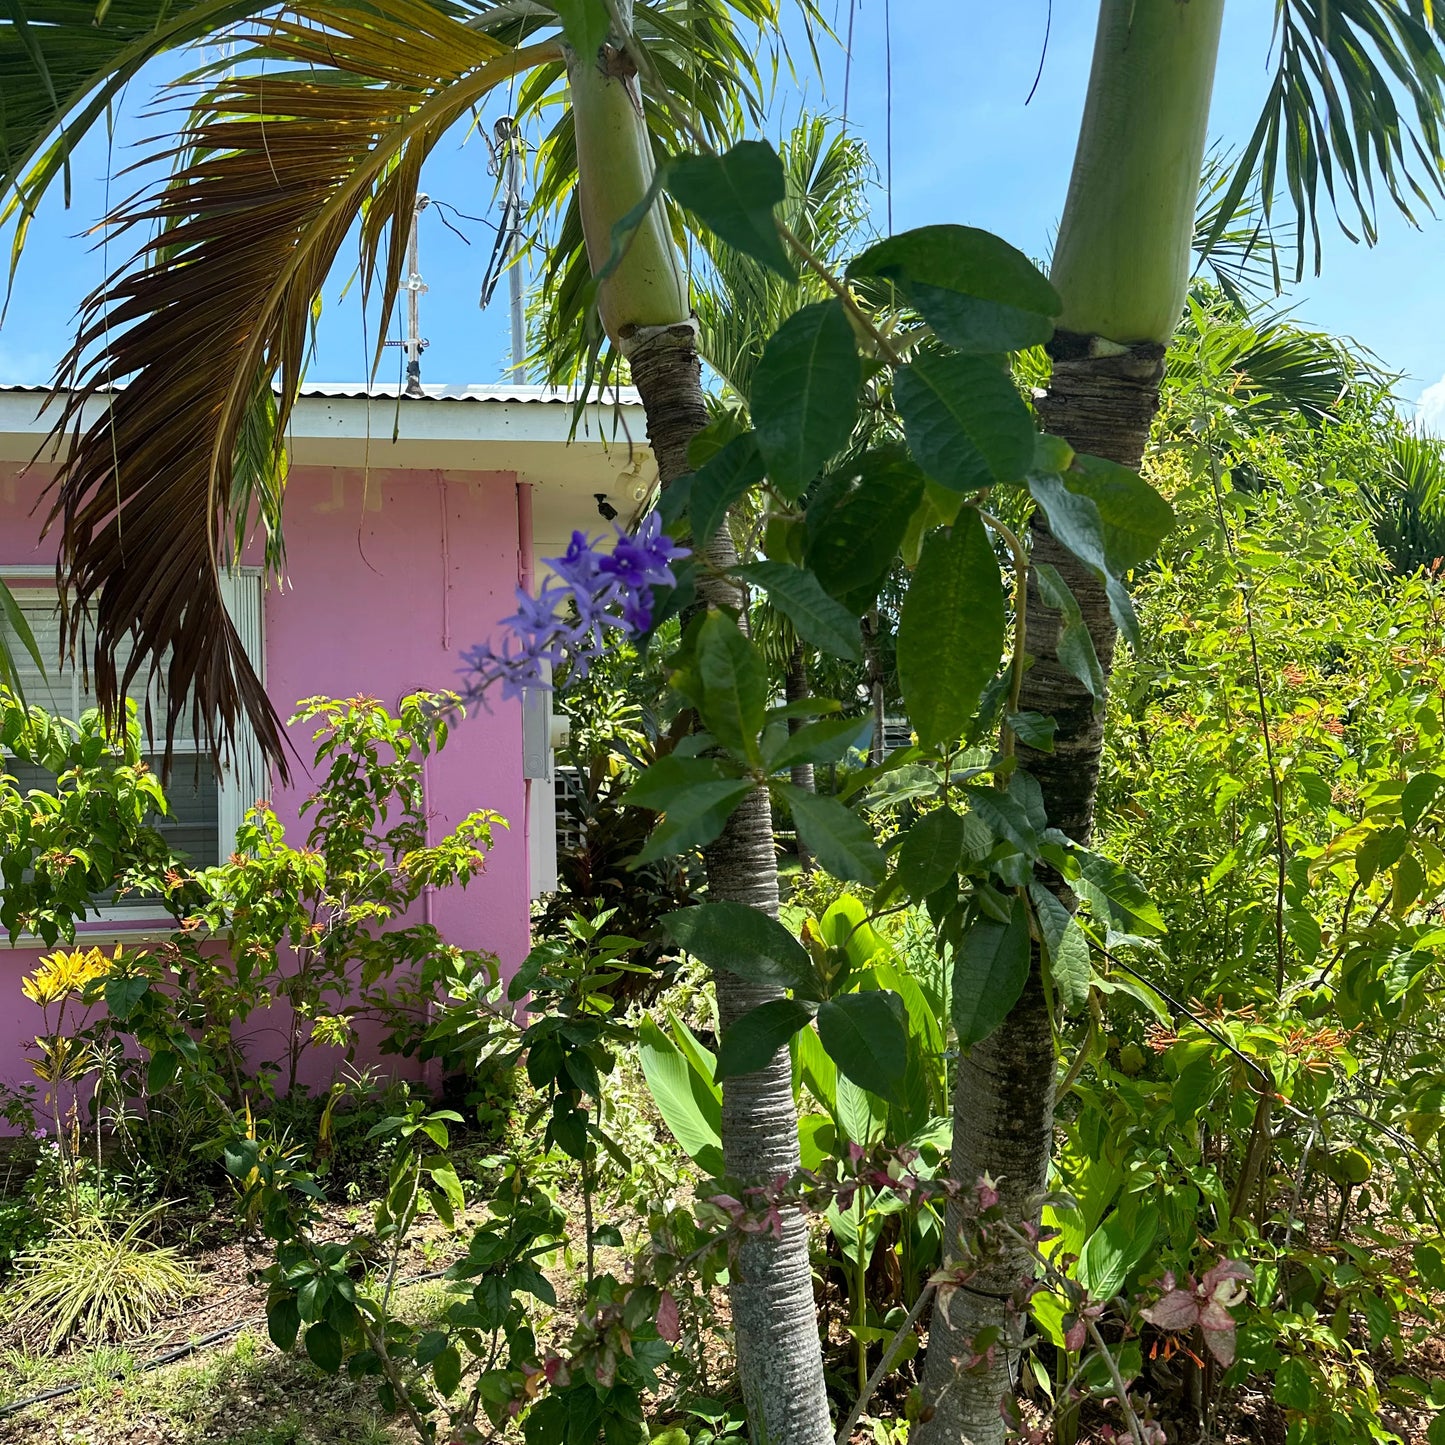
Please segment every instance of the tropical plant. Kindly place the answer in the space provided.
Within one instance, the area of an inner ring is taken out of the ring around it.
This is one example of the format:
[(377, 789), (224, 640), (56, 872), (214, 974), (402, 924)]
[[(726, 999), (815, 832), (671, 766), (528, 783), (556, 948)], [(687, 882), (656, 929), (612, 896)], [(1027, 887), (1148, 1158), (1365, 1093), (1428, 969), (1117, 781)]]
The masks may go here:
[(97, 1219), (62, 1224), (46, 1240), (15, 1258), (16, 1279), (6, 1297), (15, 1314), (47, 1331), (47, 1346), (54, 1351), (75, 1335), (89, 1342), (133, 1339), (200, 1290), (195, 1271), (172, 1248), (153, 1246), (144, 1236), (166, 1204), (161, 1202), (119, 1228), (111, 1220)]
[[(1048, 393), (1037, 403), (1042, 424), (1078, 451), (1136, 468), (1146, 450), (1162, 378), (1164, 350), (1184, 309), (1224, 0), (1178, 5), (1166, 0), (1102, 0), (1085, 112), (1050, 275), (1062, 301)], [(1318, 199), (1352, 201), (1363, 237), (1374, 238), (1375, 182), (1404, 213), (1445, 189), (1440, 123), (1445, 119), (1445, 16), (1423, 0), (1277, 0), (1275, 70), (1265, 109), (1217, 206), (1216, 235), (1226, 229), (1253, 190), (1268, 222), (1282, 177), (1298, 219), (1296, 268), (1303, 270), (1307, 231), (1319, 252)], [(1080, 845), (1089, 843), (1103, 732), (1095, 679), (1081, 677), (1060, 654), (1076, 615), (1088, 631), (1102, 683), (1113, 666), (1117, 606), (1102, 570), (1076, 561), (1058, 534), (1060, 519), (1041, 507), (1031, 523), (1029, 602), (1031, 667), (1023, 677), (1020, 706), (1053, 722), (1051, 751), (1021, 745), (1020, 768), (1037, 782), (1047, 823)], [(1055, 1064), (1051, 1010), (1037, 964), (1021, 999), (1001, 1028), (964, 1057), (960, 1071), (952, 1161), (955, 1180), (1000, 1177), (1008, 1213), (1027, 1216), (1045, 1182), (1051, 1142)], [(1011, 1389), (1015, 1351), (999, 1350), (988, 1368), (962, 1373), (954, 1362), (970, 1356), (966, 1343), (988, 1328), (1018, 1331), (1000, 1302), (1017, 1261), (976, 1290), (944, 1292), (935, 1313), (924, 1390), (939, 1407), (921, 1432), (921, 1441), (1002, 1441), (997, 1401)], [(1055, 572), (1074, 600), (1062, 613), (1050, 592)], [(1073, 905), (1072, 890), (1060, 879), (1051, 893), (1066, 910)], [(1403, 116), (1396, 93), (1403, 92), (1414, 119)]]

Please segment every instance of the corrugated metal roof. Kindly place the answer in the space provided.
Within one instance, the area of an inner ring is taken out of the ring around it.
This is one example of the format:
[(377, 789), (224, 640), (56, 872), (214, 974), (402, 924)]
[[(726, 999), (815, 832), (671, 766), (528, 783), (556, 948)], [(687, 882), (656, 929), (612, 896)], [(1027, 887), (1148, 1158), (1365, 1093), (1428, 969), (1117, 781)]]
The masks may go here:
[[(424, 397), (418, 398), (402, 395), (401, 400), (489, 402), (495, 404), (573, 404), (575, 397), (563, 389), (537, 386), (423, 384)], [(301, 389), (300, 396), (321, 398), (397, 400), (398, 390), (397, 383), (333, 382), (306, 383)], [(636, 388), (624, 387), (608, 391), (601, 400), (600, 405), (640, 406), (641, 400)], [(51, 390), (47, 385), (0, 382), (0, 392), (43, 394)]]

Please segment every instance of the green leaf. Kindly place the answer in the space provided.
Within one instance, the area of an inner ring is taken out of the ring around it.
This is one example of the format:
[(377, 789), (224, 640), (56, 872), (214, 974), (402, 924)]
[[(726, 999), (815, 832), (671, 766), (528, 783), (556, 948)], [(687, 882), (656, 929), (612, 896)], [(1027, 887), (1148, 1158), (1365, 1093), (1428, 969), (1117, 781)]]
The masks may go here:
[(1038, 917), (1052, 982), (1067, 1012), (1076, 1012), (1087, 1004), (1090, 985), (1090, 956), (1087, 940), (1070, 910), (1043, 884), (1035, 882), (1028, 889)]
[(149, 989), (149, 981), (141, 977), (108, 978), (104, 988), (104, 996), (107, 1009), (113, 1018), (119, 1021), (126, 1020), (136, 1005)]
[(667, 1127), (682, 1148), (707, 1175), (721, 1176), (725, 1171), (721, 1146), (721, 1100), (710, 1075), (706, 1079), (649, 1016), (644, 1015), (638, 1029), (640, 1058), (648, 1087)]
[(728, 819), (755, 785), (749, 780), (697, 783), (684, 792), (666, 813), (632, 863), (632, 867), (706, 846), (720, 835)]
[(984, 688), (999, 668), (1007, 623), (1000, 570), (983, 524), (975, 510), (965, 508), (949, 530), (929, 537), (903, 604), (897, 642), (897, 667), (901, 691), (913, 727), (924, 745), (942, 743), (962, 735), (977, 707)]
[(896, 876), (899, 884), (911, 900), (920, 901), (944, 886), (956, 873), (964, 851), (966, 830), (963, 818), (946, 806), (927, 814), (905, 833), (897, 855)]
[(802, 1002), (794, 999), (776, 999), (757, 1007), (737, 1020), (724, 1031), (718, 1055), (716, 1077), (718, 1081), (755, 1072), (765, 1067), (796, 1033), (811, 1021), (813, 1010)]
[[(3, 581), (0, 581), (0, 616), (5, 624), (4, 630), (10, 637), (18, 640), (42, 676), (45, 677), (45, 664), (25, 613)], [(25, 702), (18, 667), (4, 644), (0, 644), (0, 683), (5, 683), (14, 691), (21, 702)]]
[(761, 656), (729, 615), (715, 610), (709, 613), (699, 631), (696, 647), (696, 666), (701, 689), (698, 709), (706, 726), (724, 746), (754, 761), (759, 761), (758, 738), (764, 723), (768, 699), (767, 670)]
[(926, 486), (924, 475), (902, 451), (882, 449), (866, 454), (858, 466), (855, 478), (843, 478), (808, 503), (804, 560), (827, 593), (840, 600), (856, 617), (872, 607)]
[(715, 759), (682, 758), (669, 753), (655, 761), (645, 769), (620, 801), (625, 806), (641, 807), (656, 811), (664, 811), (697, 785), (720, 781), (737, 782), (736, 778), (724, 773)]
[(756, 909), (734, 902), (706, 903), (665, 915), (661, 921), (664, 931), (679, 946), (715, 970), (725, 970), (752, 982), (792, 989), (806, 997), (814, 996), (815, 982), (812, 961), (806, 950), (781, 924)]
[(1094, 502), (1101, 521), (1105, 556), (1109, 571), (1117, 577), (1149, 560), (1175, 523), (1173, 510), (1160, 494), (1134, 470), (1096, 457), (1078, 454), (1063, 478), (1065, 486), (1073, 493), (1089, 497)]
[(857, 881), (877, 886), (886, 874), (886, 862), (867, 823), (835, 797), (821, 795), (786, 784), (777, 784), (778, 792), (788, 801), (800, 838), (825, 870), (837, 878)]
[(902, 998), (896, 992), (871, 989), (830, 999), (820, 1006), (817, 1018), (818, 1034), (825, 1050), (843, 1074), (864, 1089), (895, 1104), (903, 1104), (902, 1089), (907, 1070), (908, 1052), (907, 1014)]
[(1054, 288), (1028, 257), (989, 232), (961, 225), (932, 225), (891, 237), (868, 249), (848, 266), (849, 278), (877, 277), (893, 281), (944, 342), (965, 352), (1002, 353), (1047, 342), (1054, 332), (1052, 318), (1062, 311), (1062, 302)]
[(1017, 482), (1026, 475), (1034, 456), (1036, 430), (1030, 414), (1009, 373), (994, 361), (966, 355), (925, 352), (895, 371), (894, 398), (911, 449), (920, 466), (937, 482), (954, 490), (968, 492), (999, 482)]
[(690, 155), (674, 157), (668, 164), (665, 186), (679, 204), (699, 217), (720, 239), (790, 281), (797, 275), (777, 230), (773, 208), (786, 197), (786, 181), (782, 162), (772, 146), (762, 141), (741, 141), (722, 156)]
[(874, 721), (869, 717), (824, 718), (803, 727), (796, 732), (785, 736), (777, 748), (771, 751), (764, 763), (770, 772), (781, 772), (795, 765), (828, 763), (842, 760), (855, 748), (867, 748)]
[(757, 441), (772, 485), (786, 500), (796, 499), (815, 479), (821, 467), (848, 442), (857, 416), (857, 393), (861, 378), (861, 366), (853, 331), (840, 301), (834, 299), (806, 306), (790, 317), (770, 338), (757, 365), (751, 387), (750, 407)]
[(955, 952), (952, 998), (952, 1014), (960, 1048), (968, 1050), (989, 1036), (1005, 1019), (1021, 995), (1032, 963), (1027, 907), (1016, 895), (1011, 905), (1009, 921), (1005, 924), (984, 917), (973, 920)]
[(1060, 613), (1060, 632), (1056, 647), (1056, 654), (1061, 664), (1087, 687), (1097, 706), (1104, 700), (1106, 683), (1092, 638), (1084, 621), (1077, 601), (1056, 568), (1046, 563), (1035, 563), (1034, 573), (1043, 601)]
[(449, 1337), (445, 1332), (432, 1330), (423, 1333), (417, 1343), (414, 1354), (417, 1365), (424, 1367), (432, 1363), (447, 1347)]
[(1081, 867), (1081, 876), (1071, 882), (1071, 887), (1081, 897), (1089, 901), (1097, 915), (1118, 931), (1148, 937), (1158, 937), (1167, 931), (1164, 919), (1140, 880), (1120, 865), (1101, 855), (1080, 850), (1075, 853)]
[(1006, 723), (1019, 742), (1042, 753), (1052, 753), (1058, 722), (1057, 718), (1033, 712), (1006, 714)]
[(561, 23), (566, 41), (586, 63), (593, 63), (593, 59), (608, 38), (611, 26), (610, 17), (603, 0), (553, 0), (553, 7)]
[(159, 1049), (152, 1055), (147, 1067), (147, 1092), (153, 1094), (157, 1093), (169, 1086), (175, 1080), (179, 1073), (181, 1062), (180, 1055), (169, 1049)]
[(754, 433), (748, 432), (730, 441), (691, 477), (688, 507), (695, 545), (702, 547), (723, 523), (731, 507), (750, 490), (762, 482), (765, 474), (763, 459)]
[(1118, 1208), (1088, 1237), (1081, 1250), (1077, 1268), (1078, 1278), (1093, 1299), (1109, 1301), (1122, 1289), (1128, 1277), (1145, 1259), (1155, 1240), (1159, 1222), (1158, 1210), (1146, 1204), (1139, 1208)]
[(861, 658), (859, 617), (826, 593), (813, 573), (783, 562), (762, 561), (737, 568), (738, 575), (764, 589), (774, 607), (791, 621), (799, 636), (821, 650), (850, 661), (857, 661)]
[(307, 1356), (319, 1369), (328, 1374), (335, 1374), (340, 1370), (343, 1357), (343, 1346), (341, 1336), (331, 1324), (325, 1321), (320, 1321), (309, 1326), (304, 1337), (304, 1346)]
[(1293, 1357), (1284, 1359), (1275, 1371), (1273, 1395), (1276, 1402), (1288, 1409), (1304, 1412), (1312, 1410), (1315, 1400), (1315, 1391), (1310, 1372), (1302, 1361)]
[(433, 1364), (433, 1376), (437, 1389), (442, 1396), (448, 1397), (455, 1393), (460, 1385), (462, 1370), (461, 1356), (455, 1346), (449, 1346), (435, 1357)]
[(1413, 830), (1425, 812), (1433, 802), (1445, 779), (1434, 773), (1422, 773), (1411, 777), (1404, 786), (1400, 797), (1402, 822), (1407, 830)]
[(293, 1349), (300, 1329), (300, 1318), (298, 1305), (294, 1296), (288, 1295), (274, 1301), (267, 1309), (267, 1325), (269, 1337), (278, 1350), (288, 1353)]

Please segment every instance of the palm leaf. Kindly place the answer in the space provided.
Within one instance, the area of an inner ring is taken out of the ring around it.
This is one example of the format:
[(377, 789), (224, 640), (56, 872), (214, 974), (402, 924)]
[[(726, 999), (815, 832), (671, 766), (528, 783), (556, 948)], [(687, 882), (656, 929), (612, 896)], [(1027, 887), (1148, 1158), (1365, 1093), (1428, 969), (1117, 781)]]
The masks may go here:
[(12, 242), (11, 281), (37, 204), (57, 176), (65, 176), (65, 200), (69, 203), (68, 160), (76, 140), (107, 112), (131, 79), (156, 55), (194, 43), (264, 8), (260, 0), (107, 0), (96, 5), (83, 0), (0, 0), (0, 223), (20, 212)]
[(1221, 201), (1210, 243), (1224, 233), (1247, 195), (1257, 188), (1266, 222), (1282, 188), (1295, 214), (1296, 279), (1302, 278), (1307, 250), (1318, 272), (1321, 257), (1320, 208), (1327, 204), (1349, 238), (1376, 242), (1379, 189), (1412, 224), (1445, 194), (1445, 9), (1425, 0), (1277, 0), (1273, 76), (1261, 115), (1235, 166), (1232, 182)]
[[(221, 528), (237, 483), (236, 456), (253, 451), (258, 389), (278, 378), (271, 435), (275, 458), (302, 375), (314, 299), (359, 216), (363, 287), (379, 292), (382, 334), (397, 292), (422, 161), (440, 136), (501, 81), (556, 54), (553, 44), (516, 51), (416, 0), (371, 0), (364, 8), (294, 5), (273, 20), (228, 75), (203, 94), (177, 139), (160, 156), (174, 166), (170, 180), (125, 202), (107, 222), (115, 234), (154, 233), (83, 305), (78, 333), (60, 373), (68, 388), (55, 431), (72, 441), (55, 481), (50, 521), (60, 523), (68, 642), (93, 615), (93, 670), (100, 704), (110, 717), (141, 668), (164, 676), (166, 746), (188, 704), (196, 726), (223, 752), (233, 744), (238, 717), (247, 714), (267, 755), (285, 768), (280, 726), (224, 609), (218, 576)], [(103, 417), (87, 426), (81, 416), (86, 400), (104, 392), (110, 401)]]

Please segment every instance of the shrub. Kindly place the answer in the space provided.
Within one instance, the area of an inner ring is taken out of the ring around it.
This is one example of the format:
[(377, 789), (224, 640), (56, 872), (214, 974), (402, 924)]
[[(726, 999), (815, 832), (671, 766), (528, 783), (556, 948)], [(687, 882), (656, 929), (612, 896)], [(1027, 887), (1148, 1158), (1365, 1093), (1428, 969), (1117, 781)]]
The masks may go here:
[(164, 1204), (143, 1213), (117, 1234), (110, 1223), (98, 1220), (64, 1226), (46, 1241), (17, 1259), (18, 1281), (9, 1294), (10, 1309), (23, 1320), (48, 1330), (47, 1346), (55, 1351), (75, 1334), (89, 1342), (124, 1339), (146, 1330), (158, 1319), (198, 1291), (196, 1275), (174, 1249), (154, 1246), (143, 1235)]

